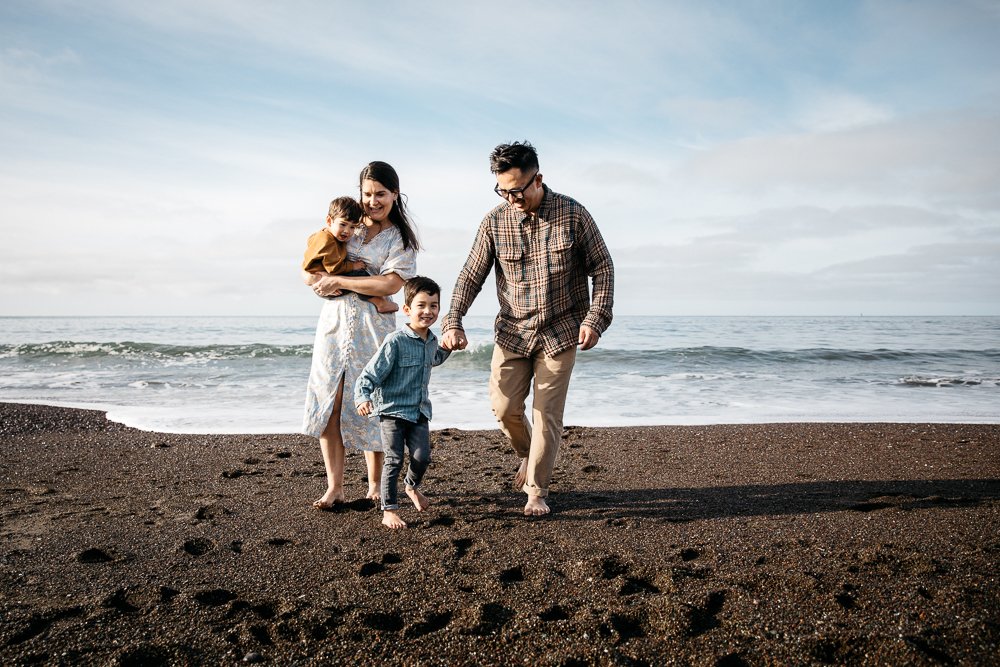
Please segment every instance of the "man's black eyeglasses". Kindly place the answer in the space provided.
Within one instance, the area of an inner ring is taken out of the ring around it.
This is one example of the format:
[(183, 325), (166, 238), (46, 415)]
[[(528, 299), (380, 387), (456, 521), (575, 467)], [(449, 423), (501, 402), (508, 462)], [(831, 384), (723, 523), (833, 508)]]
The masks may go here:
[(501, 189), (498, 183), (494, 188), (494, 192), (499, 196), (505, 199), (513, 197), (514, 201), (520, 201), (524, 199), (524, 191), (533, 184), (538, 173), (537, 169), (527, 183), (523, 187), (507, 190)]

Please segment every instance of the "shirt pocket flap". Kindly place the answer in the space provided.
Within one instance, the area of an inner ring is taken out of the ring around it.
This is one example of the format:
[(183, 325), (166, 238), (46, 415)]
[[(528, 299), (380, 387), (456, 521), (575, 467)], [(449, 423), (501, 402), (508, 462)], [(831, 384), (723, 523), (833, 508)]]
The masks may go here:
[(420, 366), (423, 362), (423, 355), (414, 350), (403, 350), (403, 351), (399, 358), (399, 365), (405, 367)]
[(515, 262), (522, 259), (524, 252), (524, 248), (519, 244), (507, 243), (509, 244), (499, 244), (497, 247), (497, 255), (501, 260), (509, 262)]

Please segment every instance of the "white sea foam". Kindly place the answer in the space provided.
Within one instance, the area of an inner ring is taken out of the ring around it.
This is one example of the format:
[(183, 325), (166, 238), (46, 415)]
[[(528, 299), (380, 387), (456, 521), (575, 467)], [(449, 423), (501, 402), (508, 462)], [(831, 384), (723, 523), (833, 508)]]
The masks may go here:
[[(565, 423), (594, 426), (812, 421), (1000, 422), (1000, 318), (617, 318), (596, 349), (579, 353), (567, 405)], [(310, 318), (0, 318), (0, 400), (44, 403), (109, 410), (111, 418), (147, 430), (204, 433), (239, 432), (298, 432), (315, 322)], [(492, 345), (491, 318), (467, 318), (465, 330), (473, 344), (433, 371), (431, 389), (435, 413), (432, 428), (495, 429), (486, 389)]]

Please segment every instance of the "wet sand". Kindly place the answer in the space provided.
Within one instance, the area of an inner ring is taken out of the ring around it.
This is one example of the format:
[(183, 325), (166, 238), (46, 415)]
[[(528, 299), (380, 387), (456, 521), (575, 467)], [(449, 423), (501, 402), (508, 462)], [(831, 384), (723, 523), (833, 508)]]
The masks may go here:
[(133, 430), (105, 420), (103, 413), (0, 403), (0, 664), (125, 664), (129, 665), (246, 663), (746, 665), (779, 664), (996, 664), (1000, 646), (1000, 425), (838, 424), (567, 428), (552, 489), (553, 515), (529, 520), (520, 513), (525, 497), (509, 487), (516, 460), (498, 431), (438, 430), (431, 435), (435, 460), (423, 487), (433, 504), (421, 515), (404, 504), (405, 531), (387, 531), (365, 493), (363, 457), (348, 456), (348, 502), (332, 512), (309, 507), (326, 485), (318, 445), (310, 437), (290, 435), (169, 435)]

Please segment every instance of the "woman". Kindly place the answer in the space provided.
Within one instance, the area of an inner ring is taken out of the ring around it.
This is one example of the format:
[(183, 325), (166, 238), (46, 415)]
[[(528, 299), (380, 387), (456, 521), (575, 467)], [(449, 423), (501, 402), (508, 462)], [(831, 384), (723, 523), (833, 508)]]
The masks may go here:
[[(359, 416), (354, 408), (353, 394), (356, 377), (376, 351), (385, 336), (395, 328), (395, 314), (380, 314), (370, 302), (360, 299), (357, 294), (388, 297), (400, 290), (406, 280), (416, 275), (415, 255), (419, 247), (414, 229), (408, 218), (400, 192), (398, 174), (385, 162), (372, 162), (361, 171), (359, 182), (364, 216), (357, 232), (348, 243), (349, 255), (364, 261), (371, 275), (364, 277), (335, 276), (323, 273), (317, 281), (314, 274), (304, 274), (303, 278), (319, 296), (338, 296), (326, 301), (320, 315), (314, 346), (302, 432), (319, 438), (327, 476), (327, 491), (312, 504), (319, 509), (330, 509), (334, 504), (344, 502), (344, 468), (345, 446), (364, 451), (368, 472), (368, 499), (378, 499), (383, 459), (378, 421)], [(352, 292), (341, 295), (342, 289)]]

